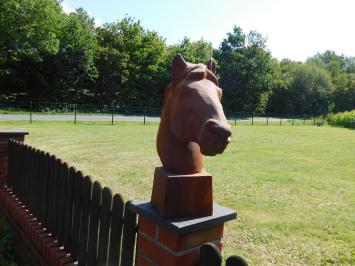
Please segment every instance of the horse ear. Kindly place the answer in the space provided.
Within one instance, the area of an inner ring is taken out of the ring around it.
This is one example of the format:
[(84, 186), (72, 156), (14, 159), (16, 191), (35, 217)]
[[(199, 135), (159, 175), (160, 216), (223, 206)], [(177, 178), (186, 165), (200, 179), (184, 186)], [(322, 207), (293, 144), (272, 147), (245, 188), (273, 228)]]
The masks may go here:
[(187, 64), (185, 60), (184, 59), (181, 54), (176, 54), (172, 62), (172, 80), (173, 82), (177, 80), (183, 72), (187, 66)]
[(215, 59), (211, 58), (208, 62), (207, 64), (207, 68), (214, 74), (216, 74), (216, 63)]

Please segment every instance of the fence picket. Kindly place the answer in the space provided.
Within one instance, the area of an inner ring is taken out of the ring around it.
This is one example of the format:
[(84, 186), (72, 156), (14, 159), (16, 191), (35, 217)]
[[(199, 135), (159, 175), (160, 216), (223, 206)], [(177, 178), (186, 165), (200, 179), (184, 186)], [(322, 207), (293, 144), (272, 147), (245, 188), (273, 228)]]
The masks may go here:
[(58, 189), (58, 208), (56, 220), (57, 221), (57, 225), (58, 241), (62, 244), (64, 244), (64, 234), (65, 214), (65, 202), (68, 195), (66, 192), (66, 181), (68, 174), (68, 167), (66, 163), (64, 162), (59, 165), (59, 169), (58, 184), (59, 182)]
[(73, 179), (73, 198), (74, 202), (73, 207), (73, 216), (72, 220), (73, 224), (71, 239), (71, 244), (70, 244), (72, 252), (73, 258), (78, 259), (79, 252), (80, 236), (81, 222), (82, 208), (83, 186), (83, 182), (84, 178), (82, 173), (81, 172), (77, 172), (72, 168), (70, 172), (71, 179), (72, 177)]
[(123, 219), (124, 203), (122, 198), (120, 194), (115, 194), (113, 198), (112, 205), (112, 217), (111, 222), (110, 241), (109, 256), (108, 265), (111, 266), (118, 266), (120, 261), (121, 247), (121, 243), (123, 223)]
[(90, 177), (88, 176), (87, 175), (84, 179), (83, 184), (83, 188), (82, 209), (81, 221), (80, 230), (80, 236), (79, 257), (79, 265), (86, 265), (87, 259), (88, 236), (89, 232), (89, 223), (90, 205), (92, 190), (92, 181)]
[(67, 175), (65, 175), (64, 184), (65, 188), (64, 189), (64, 196), (65, 194), (64, 200), (63, 213), (64, 217), (63, 232), (63, 242), (66, 250), (71, 250), (71, 230), (72, 226), (73, 208), (74, 203), (73, 196), (73, 188), (74, 180), (73, 176), (75, 175), (75, 169), (73, 168), (69, 168), (65, 163), (65, 167), (67, 167)]
[(106, 187), (102, 190), (102, 198), (100, 214), (100, 233), (99, 237), (98, 254), (98, 264), (101, 265), (107, 265), (108, 259), (108, 254), (109, 234), (111, 220), (111, 216), (112, 212), (111, 213), (112, 203), (112, 193), (110, 189)]
[(44, 192), (45, 199), (42, 206), (44, 215), (44, 219), (43, 220), (49, 229), (50, 229), (50, 222), (49, 215), (51, 203), (50, 185), (51, 183), (50, 179), (51, 167), (51, 157), (49, 153), (46, 153), (45, 156), (45, 161), (44, 176), (45, 194)]
[(131, 266), (133, 265), (135, 244), (136, 236), (135, 238), (137, 225), (136, 218), (137, 214), (131, 211), (130, 207), (131, 201), (129, 201), (125, 204), (124, 219), (123, 235), (122, 244), (122, 250), (124, 250), (122, 257), (121, 266)]
[(99, 227), (100, 209), (102, 193), (102, 188), (100, 182), (96, 181), (95, 181), (93, 185), (92, 200), (91, 199), (90, 214), (89, 239), (88, 240), (88, 261), (87, 265), (91, 266), (95, 266), (97, 261), (98, 245), (98, 235)]

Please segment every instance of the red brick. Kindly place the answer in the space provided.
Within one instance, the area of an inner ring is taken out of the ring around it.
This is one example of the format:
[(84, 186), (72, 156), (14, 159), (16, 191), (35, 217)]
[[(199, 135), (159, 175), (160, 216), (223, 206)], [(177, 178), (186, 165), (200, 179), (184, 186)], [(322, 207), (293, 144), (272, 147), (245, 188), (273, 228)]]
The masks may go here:
[(207, 242), (219, 240), (223, 237), (223, 229), (225, 225), (221, 224), (216, 226), (203, 230), (183, 235), (178, 236), (177, 234), (170, 231), (162, 227), (159, 228), (159, 232), (158, 239), (161, 242), (165, 244), (175, 251), (179, 251), (187, 249), (192, 247), (199, 246)]
[(58, 262), (57, 261), (57, 266), (59, 266), (66, 265), (70, 263), (74, 263), (75, 261), (71, 255), (70, 254), (66, 254), (64, 257), (60, 258)]
[(149, 219), (148, 219), (144, 217), (140, 216), (139, 219), (139, 224), (138, 226), (139, 230), (152, 237), (155, 238), (156, 234), (156, 227), (157, 227), (155, 223)]
[(138, 252), (142, 253), (149, 258), (155, 263), (162, 266), (195, 266), (198, 256), (199, 249), (194, 249), (187, 253), (181, 256), (177, 256), (167, 250), (162, 248), (155, 243), (140, 234), (138, 236), (137, 248)]
[(155, 266), (153, 265), (147, 260), (142, 256), (141, 255), (137, 255), (136, 258), (136, 264), (134, 265), (139, 266)]

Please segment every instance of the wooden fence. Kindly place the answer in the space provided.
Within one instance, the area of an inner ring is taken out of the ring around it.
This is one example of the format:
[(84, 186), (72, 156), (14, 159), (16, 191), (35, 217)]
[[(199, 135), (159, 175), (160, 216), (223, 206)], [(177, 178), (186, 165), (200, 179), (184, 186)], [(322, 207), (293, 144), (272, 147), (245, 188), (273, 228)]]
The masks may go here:
[(136, 234), (136, 214), (129, 210), (130, 201), (125, 204), (120, 194), (113, 195), (110, 189), (106, 187), (102, 188), (101, 184), (97, 181), (93, 182), (89, 176), (85, 176), (74, 168), (54, 156), (24, 144), (11, 140), (9, 144), (9, 164), (7, 185), (31, 211), (34, 216), (46, 226), (64, 248), (68, 252), (77, 260), (79, 265), (114, 265), (133, 266)]

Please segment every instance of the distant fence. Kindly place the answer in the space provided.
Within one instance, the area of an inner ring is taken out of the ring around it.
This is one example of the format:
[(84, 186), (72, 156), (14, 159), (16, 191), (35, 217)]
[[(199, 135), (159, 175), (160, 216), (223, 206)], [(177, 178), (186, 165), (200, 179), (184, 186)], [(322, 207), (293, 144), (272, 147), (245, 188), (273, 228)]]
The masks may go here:
[(54, 156), (24, 144), (11, 140), (9, 144), (9, 164), (7, 184), (12, 191), (27, 207), (36, 218), (45, 225), (67, 252), (71, 253), (72, 257), (77, 260), (79, 265), (114, 265), (129, 266), (133, 265), (136, 234), (136, 214), (130, 211), (130, 202), (124, 203), (120, 194), (113, 195), (108, 187), (103, 188), (98, 181), (93, 182), (89, 176), (85, 176)]
[[(130, 121), (141, 122), (145, 124), (149, 122), (160, 122), (161, 108), (141, 107), (126, 107), (102, 105), (82, 104), (58, 103), (33, 102), (29, 103), (0, 103), (0, 121), (28, 121), (31, 123), (35, 121), (72, 121), (74, 124), (82, 121), (90, 121), (94, 122), (99, 121), (107, 123), (112, 125), (120, 121)], [(238, 125), (277, 125), (281, 126), (286, 125), (294, 126), (299, 125), (323, 125), (325, 121), (324, 117), (320, 115), (300, 114), (282, 114), (268, 113), (234, 112), (225, 110), (226, 117), (231, 124)]]

